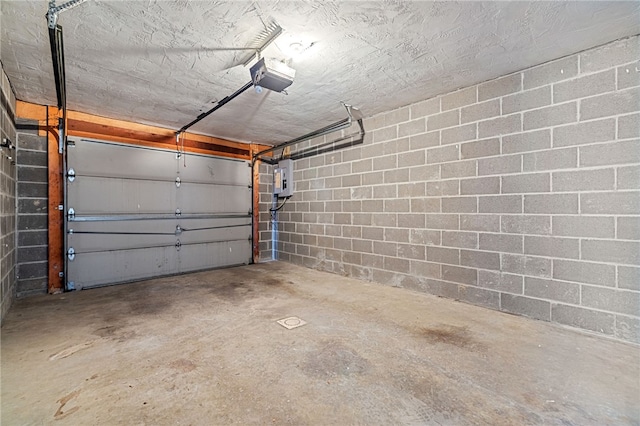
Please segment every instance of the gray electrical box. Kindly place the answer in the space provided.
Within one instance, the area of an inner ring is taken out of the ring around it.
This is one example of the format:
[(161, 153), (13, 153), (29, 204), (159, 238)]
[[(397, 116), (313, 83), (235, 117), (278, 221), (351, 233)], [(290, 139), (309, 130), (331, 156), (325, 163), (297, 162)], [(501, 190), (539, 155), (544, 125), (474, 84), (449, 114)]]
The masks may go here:
[(274, 192), (279, 198), (283, 198), (292, 196), (294, 192), (293, 189), (293, 160), (289, 159), (279, 161), (278, 166), (274, 170)]

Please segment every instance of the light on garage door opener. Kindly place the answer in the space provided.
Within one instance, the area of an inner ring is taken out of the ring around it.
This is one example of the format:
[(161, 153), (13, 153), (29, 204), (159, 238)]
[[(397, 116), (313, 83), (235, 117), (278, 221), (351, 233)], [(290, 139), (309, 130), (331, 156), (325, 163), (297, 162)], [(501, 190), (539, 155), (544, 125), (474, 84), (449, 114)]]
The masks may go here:
[(293, 83), (293, 79), (295, 76), (295, 70), (289, 67), (283, 62), (273, 59), (266, 60), (262, 57), (256, 64), (252, 66), (250, 70), (252, 81), (257, 93), (261, 93), (263, 87), (264, 88), (278, 92), (282, 92)]

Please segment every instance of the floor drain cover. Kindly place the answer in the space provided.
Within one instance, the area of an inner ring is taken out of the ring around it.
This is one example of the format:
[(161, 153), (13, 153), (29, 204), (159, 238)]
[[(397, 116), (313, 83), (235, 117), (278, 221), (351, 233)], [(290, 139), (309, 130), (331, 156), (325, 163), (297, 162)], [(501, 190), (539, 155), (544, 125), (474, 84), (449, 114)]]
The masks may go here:
[(277, 323), (288, 329), (293, 329), (304, 325), (308, 323), (305, 321), (297, 317), (289, 317), (277, 321)]

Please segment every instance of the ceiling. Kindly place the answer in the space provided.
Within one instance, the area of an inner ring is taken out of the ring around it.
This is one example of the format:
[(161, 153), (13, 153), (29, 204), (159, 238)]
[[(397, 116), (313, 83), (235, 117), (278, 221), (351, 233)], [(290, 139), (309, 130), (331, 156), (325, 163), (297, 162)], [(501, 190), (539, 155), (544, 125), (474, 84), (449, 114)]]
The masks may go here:
[[(278, 143), (302, 135), (346, 117), (341, 100), (360, 108), (365, 117), (487, 80), (618, 39), (640, 33), (640, 2), (519, 2), (343, 1), (306, 0), (290, 1), (197, 1), (179, 0), (113, 1), (90, 0), (62, 13), (58, 22), (64, 30), (68, 109), (109, 117), (178, 129), (250, 80), (249, 68), (238, 64), (248, 52), (220, 49), (250, 46), (269, 24), (278, 23), (285, 31), (263, 53), (263, 57), (287, 61), (297, 72), (287, 95), (266, 90), (259, 94), (250, 89), (190, 129), (195, 132), (247, 142)], [(0, 58), (18, 99), (39, 104), (57, 104), (46, 21), (47, 0), (1, 1)], [(288, 51), (293, 43), (313, 44), (301, 58), (292, 59)]]

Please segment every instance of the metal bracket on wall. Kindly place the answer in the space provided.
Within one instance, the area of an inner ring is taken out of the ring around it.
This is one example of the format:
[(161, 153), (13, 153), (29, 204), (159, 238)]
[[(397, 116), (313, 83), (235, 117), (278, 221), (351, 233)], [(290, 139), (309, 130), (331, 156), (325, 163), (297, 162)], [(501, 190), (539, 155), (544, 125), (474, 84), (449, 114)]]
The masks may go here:
[(15, 165), (15, 161), (13, 161), (13, 159), (12, 155), (10, 155), (11, 150), (15, 150), (17, 148), (13, 144), (10, 139), (6, 138), (2, 138), (2, 144), (0, 144), (1, 149), (2, 148), (7, 148), (7, 149), (9, 153), (8, 154), (4, 154), (6, 158), (7, 159), (13, 162), (11, 163)]
[[(359, 132), (344, 136), (332, 141), (308, 148), (299, 153), (290, 154), (288, 158), (295, 159), (304, 158), (315, 155), (360, 144), (364, 142), (365, 131), (363, 123), (363, 116), (360, 110), (346, 103), (341, 103), (346, 109), (348, 117), (344, 119), (307, 134), (277, 145), (254, 154), (252, 160), (252, 164), (259, 160), (265, 163), (273, 165), (277, 164), (279, 160), (284, 158), (284, 150), (289, 147), (332, 133), (340, 131), (351, 127), (354, 121), (358, 124)], [(275, 151), (282, 151), (281, 159), (275, 158)], [(351, 139), (353, 140), (344, 144), (336, 145), (337, 143)], [(272, 154), (274, 157), (268, 157), (267, 154)]]
[(55, 0), (49, 1), (47, 17), (48, 25), (49, 29), (55, 29), (57, 22), (59, 13), (65, 11), (85, 2), (86, 0), (72, 0), (62, 4), (58, 6), (55, 5)]
[(59, 121), (58, 130), (58, 152), (59, 154), (63, 154), (64, 149), (65, 131), (65, 121), (63, 118), (59, 118), (58, 123)]

